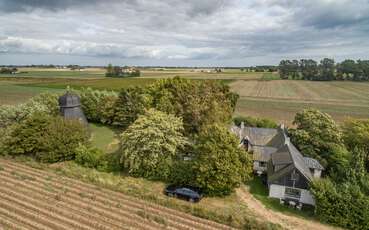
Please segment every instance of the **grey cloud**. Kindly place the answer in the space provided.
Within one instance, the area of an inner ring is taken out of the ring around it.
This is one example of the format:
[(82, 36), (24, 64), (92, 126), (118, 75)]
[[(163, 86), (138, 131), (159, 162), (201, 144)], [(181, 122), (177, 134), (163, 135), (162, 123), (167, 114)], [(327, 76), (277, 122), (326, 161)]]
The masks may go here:
[[(350, 56), (354, 55), (365, 56), (364, 51), (369, 49), (369, 24), (368, 20), (369, 4), (367, 0), (348, 1), (344, 0), (313, 0), (309, 1), (295, 0), (190, 0), (186, 1), (178, 0), (157, 1), (153, 0), (113, 0), (101, 1), (95, 0), (59, 1), (53, 0), (25, 1), (10, 1), (0, 0), (0, 6), (7, 6), (0, 11), (0, 20), (3, 24), (0, 28), (0, 51), (3, 56), (7, 54), (62, 55), (99, 58), (105, 60), (110, 58), (136, 60), (152, 60), (163, 64), (170, 63), (232, 63), (232, 61), (246, 65), (248, 61), (253, 60), (267, 64), (283, 58), (307, 55), (314, 57), (327, 55)], [(30, 12), (24, 15), (24, 11)]]

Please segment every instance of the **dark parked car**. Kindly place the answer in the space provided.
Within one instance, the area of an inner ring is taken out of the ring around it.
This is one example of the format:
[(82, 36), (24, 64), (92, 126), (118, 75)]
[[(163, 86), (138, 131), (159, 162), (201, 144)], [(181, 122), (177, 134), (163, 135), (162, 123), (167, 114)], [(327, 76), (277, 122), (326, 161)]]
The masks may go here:
[(171, 185), (173, 186), (168, 186), (164, 191), (166, 195), (173, 197), (175, 197), (187, 200), (191, 202), (197, 202), (201, 200), (202, 196), (202, 194), (200, 190), (196, 188), (192, 187), (180, 186), (175, 186)]

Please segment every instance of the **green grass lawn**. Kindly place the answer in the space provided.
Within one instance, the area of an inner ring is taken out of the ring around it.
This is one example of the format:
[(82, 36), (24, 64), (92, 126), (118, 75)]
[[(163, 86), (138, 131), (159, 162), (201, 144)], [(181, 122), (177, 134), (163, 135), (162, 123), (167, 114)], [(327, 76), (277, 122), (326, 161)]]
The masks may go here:
[(91, 132), (91, 143), (94, 147), (98, 148), (104, 152), (107, 153), (112, 153), (116, 152), (119, 148), (119, 141), (118, 137), (119, 133), (119, 130), (111, 127), (105, 126), (100, 124), (96, 124), (90, 123), (89, 128)]
[(263, 184), (260, 177), (254, 177), (254, 179), (247, 184), (249, 186), (250, 190), (249, 190), (252, 195), (257, 199), (263, 203), (267, 208), (280, 212), (287, 214), (294, 215), (300, 217), (311, 219), (315, 219), (314, 214), (314, 208), (310, 206), (303, 206), (303, 210), (297, 210), (285, 205), (281, 205), (279, 201), (279, 199), (271, 198), (268, 197), (268, 191), (267, 187)]

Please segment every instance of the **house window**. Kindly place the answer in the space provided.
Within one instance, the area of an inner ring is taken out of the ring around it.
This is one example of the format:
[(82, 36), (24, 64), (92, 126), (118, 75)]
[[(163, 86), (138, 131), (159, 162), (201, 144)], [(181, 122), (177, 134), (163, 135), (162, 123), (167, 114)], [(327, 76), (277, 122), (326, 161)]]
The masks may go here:
[(285, 190), (285, 196), (296, 198), (300, 198), (301, 196), (301, 191), (298, 189), (297, 189), (286, 187)]
[(296, 181), (300, 180), (299, 179), (299, 174), (294, 171), (293, 171), (291, 175), (291, 180)]
[(262, 167), (266, 167), (267, 166), (266, 162), (259, 162), (259, 166)]

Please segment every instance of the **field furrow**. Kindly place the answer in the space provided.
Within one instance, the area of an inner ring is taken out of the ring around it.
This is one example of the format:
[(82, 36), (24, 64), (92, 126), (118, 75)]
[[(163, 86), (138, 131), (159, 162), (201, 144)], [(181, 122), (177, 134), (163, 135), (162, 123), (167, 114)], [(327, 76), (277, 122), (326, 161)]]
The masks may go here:
[[(119, 215), (107, 208), (103, 210), (98, 207), (94, 204), (89, 201), (85, 202), (81, 202), (82, 198), (78, 196), (71, 193), (61, 195), (63, 193), (54, 193), (41, 189), (43, 184), (30, 181), (25, 182), (21, 181), (13, 181), (18, 187), (18, 189), (23, 188), (27, 189), (28, 193), (33, 194), (33, 196), (41, 195), (41, 199), (43, 199), (49, 202), (56, 202), (70, 212), (76, 212), (80, 215), (86, 215), (93, 224), (95, 219), (99, 221), (96, 224), (94, 229), (106, 229), (99, 223), (109, 222), (108, 226), (112, 224), (115, 226), (115, 229), (121, 229), (125, 224), (129, 224), (132, 226), (140, 227), (142, 229), (156, 229), (148, 226), (155, 226), (155, 223), (147, 222), (143, 219), (138, 216), (130, 215), (129, 216)], [(9, 183), (12, 183), (11, 178), (9, 180), (10, 174), (4, 175), (0, 174), (0, 179)], [(92, 214), (92, 213), (96, 213), (100, 214), (100, 217)], [(54, 198), (59, 195), (59, 202)], [(86, 209), (89, 214), (91, 215), (86, 214)], [(109, 229), (114, 229), (113, 227)], [(83, 221), (83, 218), (80, 220)]]
[[(35, 193), (29, 190), (24, 190), (22, 185), (18, 183), (11, 184), (6, 178), (0, 177), (1, 181), (0, 183), (9, 186), (13, 186), (14, 188), (10, 191), (0, 187), (0, 197), (4, 195), (7, 196), (5, 199), (13, 200), (16, 204), (20, 200), (21, 200), (27, 203), (32, 204), (41, 208), (49, 212), (54, 213), (61, 217), (64, 217), (65, 222), (69, 224), (74, 229), (112, 229), (120, 229), (121, 226), (117, 226), (111, 225), (107, 222), (103, 220), (94, 218), (93, 216), (84, 216), (82, 211), (80, 214), (78, 211), (68, 208), (62, 205), (52, 197), (46, 197), (38, 196), (39, 192)], [(22, 194), (28, 194), (27, 196)], [(105, 225), (101, 225), (102, 222)], [(88, 225), (90, 227), (84, 227)], [(18, 187), (14, 187), (15, 186), (20, 186)], [(109, 225), (111, 226), (104, 226)]]
[[(152, 217), (160, 220), (164, 218), (158, 213), (153, 211), (145, 205), (143, 206), (139, 206), (132, 202), (128, 204), (123, 200), (116, 199), (112, 202), (113, 197), (109, 196), (105, 196), (105, 200), (99, 197), (101, 196), (92, 192), (79, 187), (76, 189), (73, 184), (68, 183), (67, 187), (69, 192), (61, 197), (67, 196), (71, 198), (71, 200), (83, 200), (89, 203), (94, 207), (98, 207), (100, 209), (105, 209), (105, 215), (114, 216), (119, 220), (120, 216), (116, 214), (128, 215), (128, 219), (125, 220), (132, 224), (137, 225), (140, 227), (146, 229), (152, 229), (153, 223), (147, 221), (139, 216), (131, 213), (136, 213), (142, 216)], [(37, 183), (31, 180), (26, 182), (28, 184), (33, 184), (34, 187), (38, 187), (42, 186), (42, 183), (47, 183), (47, 181), (43, 180), (39, 175), (34, 173), (30, 171), (25, 172), (15, 167), (7, 166), (12, 170), (8, 172), (10, 177), (13, 171), (17, 171), (20, 178), (25, 175), (32, 175), (35, 179), (37, 176)], [(165, 219), (165, 220), (169, 226), (175, 227), (177, 229), (189, 229), (192, 227), (186, 225), (186, 224), (175, 219)], [(58, 182), (54, 182), (48, 181), (49, 184), (48, 185), (54, 188), (61, 191), (65, 189), (64, 185)], [(136, 220), (137, 218), (142, 219), (135, 224), (132, 220)], [(122, 209), (118, 209), (114, 207), (120, 205)], [(19, 173), (21, 172), (25, 174), (24, 175)], [(75, 195), (79, 193), (79, 196)], [(76, 205), (82, 205), (81, 203)], [(28, 186), (24, 184), (23, 186)], [(143, 222), (144, 224), (140, 224)]]
[[(19, 182), (28, 189), (46, 196), (52, 196), (58, 194), (41, 188), (46, 185), (57, 191), (67, 191), (61, 197), (59, 203), (65, 206), (72, 206), (74, 210), (90, 208), (91, 212), (87, 213), (81, 213), (86, 217), (91, 213), (99, 212), (99, 216), (107, 216), (117, 223), (120, 219), (118, 217), (130, 214), (127, 218), (144, 222), (144, 226), (138, 226), (140, 229), (145, 228), (158, 229), (164, 226), (152, 221), (148, 221), (147, 219), (164, 221), (167, 227), (175, 229), (229, 229), (229, 227), (213, 222), (199, 218), (177, 211), (139, 200), (114, 191), (99, 188), (96, 186), (81, 182), (73, 179), (62, 177), (52, 173), (32, 168), (18, 163), (14, 163), (6, 160), (0, 160), (4, 166), (7, 176), (11, 175), (13, 171), (35, 178), (35, 180), (27, 180), (27, 183)], [(82, 204), (87, 201), (89, 206)], [(39, 190), (44, 191), (41, 194)], [(140, 219), (141, 216), (145, 217)]]
[(0, 229), (5, 230), (28, 230), (27, 226), (23, 224), (17, 222), (7, 216), (0, 214)]

